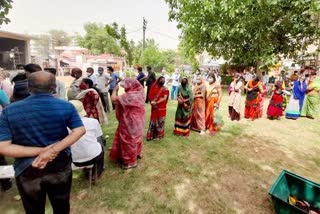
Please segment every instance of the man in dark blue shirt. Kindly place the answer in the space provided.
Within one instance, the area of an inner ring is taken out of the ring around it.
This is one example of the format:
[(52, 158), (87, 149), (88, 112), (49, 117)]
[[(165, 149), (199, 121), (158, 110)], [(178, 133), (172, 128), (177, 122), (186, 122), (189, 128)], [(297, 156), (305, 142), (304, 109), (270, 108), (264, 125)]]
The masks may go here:
[(145, 74), (143, 72), (142, 66), (141, 68), (140, 66), (136, 69), (138, 70), (138, 74), (137, 79), (144, 88), (144, 82), (146, 78), (145, 79)]
[[(70, 195), (72, 175), (71, 164), (71, 154), (69, 146), (76, 142), (85, 132), (81, 119), (72, 104), (57, 98), (52, 95), (56, 86), (54, 76), (48, 72), (39, 71), (31, 74), (28, 78), (28, 86), (31, 96), (9, 105), (4, 109), (0, 118), (0, 154), (2, 155), (16, 158), (14, 165), (17, 186), (25, 209), (26, 213), (45, 213), (45, 205), (46, 195), (47, 193), (52, 205), (54, 213), (69, 213), (70, 209), (69, 199)], [(72, 131), (69, 135), (68, 128)]]

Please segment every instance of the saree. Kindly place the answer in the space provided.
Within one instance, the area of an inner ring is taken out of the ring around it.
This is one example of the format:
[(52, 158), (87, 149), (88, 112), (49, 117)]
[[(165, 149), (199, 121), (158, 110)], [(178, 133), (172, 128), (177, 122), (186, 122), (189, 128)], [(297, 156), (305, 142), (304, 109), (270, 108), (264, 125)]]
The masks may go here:
[(270, 117), (278, 117), (283, 116), (284, 99), (282, 92), (280, 92), (274, 91), (274, 92), (270, 100), (270, 102), (268, 106), (267, 112), (267, 116)]
[(205, 105), (206, 91), (206, 87), (204, 83), (199, 84), (201, 85), (195, 85), (193, 88), (194, 103), (193, 105), (191, 119), (191, 123), (190, 127), (191, 129), (199, 132), (204, 131), (205, 131)]
[(232, 82), (229, 87), (230, 92), (229, 103), (229, 116), (232, 121), (235, 120), (239, 121), (240, 120), (240, 116), (241, 98), (241, 93), (242, 81), (237, 81), (239, 82)]
[(247, 83), (249, 88), (253, 89), (251, 90), (253, 91), (248, 91), (247, 94), (245, 104), (245, 118), (248, 118), (253, 120), (262, 117), (263, 103), (263, 94), (261, 93), (262, 89), (262, 87), (261, 82), (254, 83), (252, 80)]
[(159, 78), (151, 87), (149, 94), (149, 99), (150, 103), (154, 101), (155, 102), (159, 102), (160, 98), (162, 100), (166, 95), (167, 99), (155, 105), (151, 105), (151, 113), (149, 127), (147, 133), (147, 140), (150, 140), (158, 138), (163, 138), (165, 133), (165, 123), (167, 103), (169, 94), (169, 90), (164, 86), (160, 87), (158, 84)]
[(144, 130), (145, 116), (145, 110), (144, 105), (145, 99), (143, 86), (135, 79), (129, 78), (125, 78), (123, 84), (125, 91), (125, 93), (117, 97), (115, 101), (115, 111), (116, 117), (118, 121), (118, 125), (113, 141), (112, 146), (109, 157), (111, 161), (117, 162), (122, 164), (126, 166), (132, 166), (137, 164), (137, 157), (141, 156), (142, 150), (142, 146)]
[(87, 116), (87, 117), (97, 119), (100, 123), (101, 124), (108, 124), (107, 116), (106, 116), (100, 97), (99, 93), (94, 89), (91, 88), (80, 92), (76, 97), (76, 99), (81, 101), (83, 104), (85, 112), (86, 110)]
[(218, 130), (218, 127), (216, 123), (215, 122), (215, 113), (216, 109), (215, 104), (219, 104), (220, 100), (221, 92), (221, 86), (216, 84), (209, 84), (207, 87), (206, 107), (205, 122), (207, 132), (212, 135), (215, 135)]
[(311, 88), (305, 97), (301, 113), (301, 116), (304, 116), (312, 118), (319, 117), (320, 115), (320, 78), (316, 79), (309, 84), (308, 88)]
[(178, 104), (175, 116), (175, 120), (174, 129), (173, 133), (176, 135), (185, 136), (189, 136), (190, 132), (191, 115), (192, 107), (194, 99), (193, 98), (193, 94), (188, 84), (184, 87), (179, 85), (178, 92), (178, 99), (188, 100)]
[(302, 109), (304, 99), (307, 88), (305, 81), (301, 84), (299, 80), (298, 80), (294, 82), (294, 84), (292, 92), (293, 92), (291, 96), (287, 107), (285, 113), (286, 118), (291, 119), (296, 119), (300, 117), (300, 113)]

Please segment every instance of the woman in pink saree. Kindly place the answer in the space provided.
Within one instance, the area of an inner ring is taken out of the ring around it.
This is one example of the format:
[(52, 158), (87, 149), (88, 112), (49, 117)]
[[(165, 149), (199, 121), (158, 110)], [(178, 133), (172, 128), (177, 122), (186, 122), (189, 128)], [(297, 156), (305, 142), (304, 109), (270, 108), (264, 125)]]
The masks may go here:
[(137, 158), (141, 158), (142, 154), (142, 144), (144, 131), (145, 119), (145, 104), (144, 91), (142, 85), (135, 79), (127, 78), (120, 84), (126, 92), (118, 97), (118, 85), (114, 90), (111, 98), (112, 102), (116, 105), (115, 111), (118, 122), (118, 126), (113, 140), (112, 148), (110, 154), (110, 160), (122, 164), (123, 169), (128, 169), (133, 168), (137, 166)]

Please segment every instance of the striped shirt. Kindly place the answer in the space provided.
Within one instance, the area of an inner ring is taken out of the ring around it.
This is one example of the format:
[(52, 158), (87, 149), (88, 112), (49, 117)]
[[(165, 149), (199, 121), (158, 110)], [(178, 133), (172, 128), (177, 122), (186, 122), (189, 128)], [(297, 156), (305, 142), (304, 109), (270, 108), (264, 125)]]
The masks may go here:
[[(72, 104), (60, 99), (54, 97), (50, 94), (41, 94), (43, 93), (30, 96), (27, 98), (9, 105), (4, 109), (0, 118), (0, 142), (11, 140), (13, 144), (35, 147), (44, 147), (62, 140), (68, 135), (68, 128), (72, 129), (84, 126), (76, 110)], [(16, 177), (31, 165), (35, 157), (33, 158), (17, 158), (14, 165)], [(70, 147), (63, 151), (70, 155)]]

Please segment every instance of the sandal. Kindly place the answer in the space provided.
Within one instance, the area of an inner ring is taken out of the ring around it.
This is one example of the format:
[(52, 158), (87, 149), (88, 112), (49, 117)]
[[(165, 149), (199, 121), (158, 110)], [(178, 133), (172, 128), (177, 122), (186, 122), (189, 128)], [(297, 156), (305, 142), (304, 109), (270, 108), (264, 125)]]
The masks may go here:
[(137, 163), (136, 163), (132, 165), (122, 165), (122, 169), (127, 170), (132, 168), (136, 168), (137, 167)]

